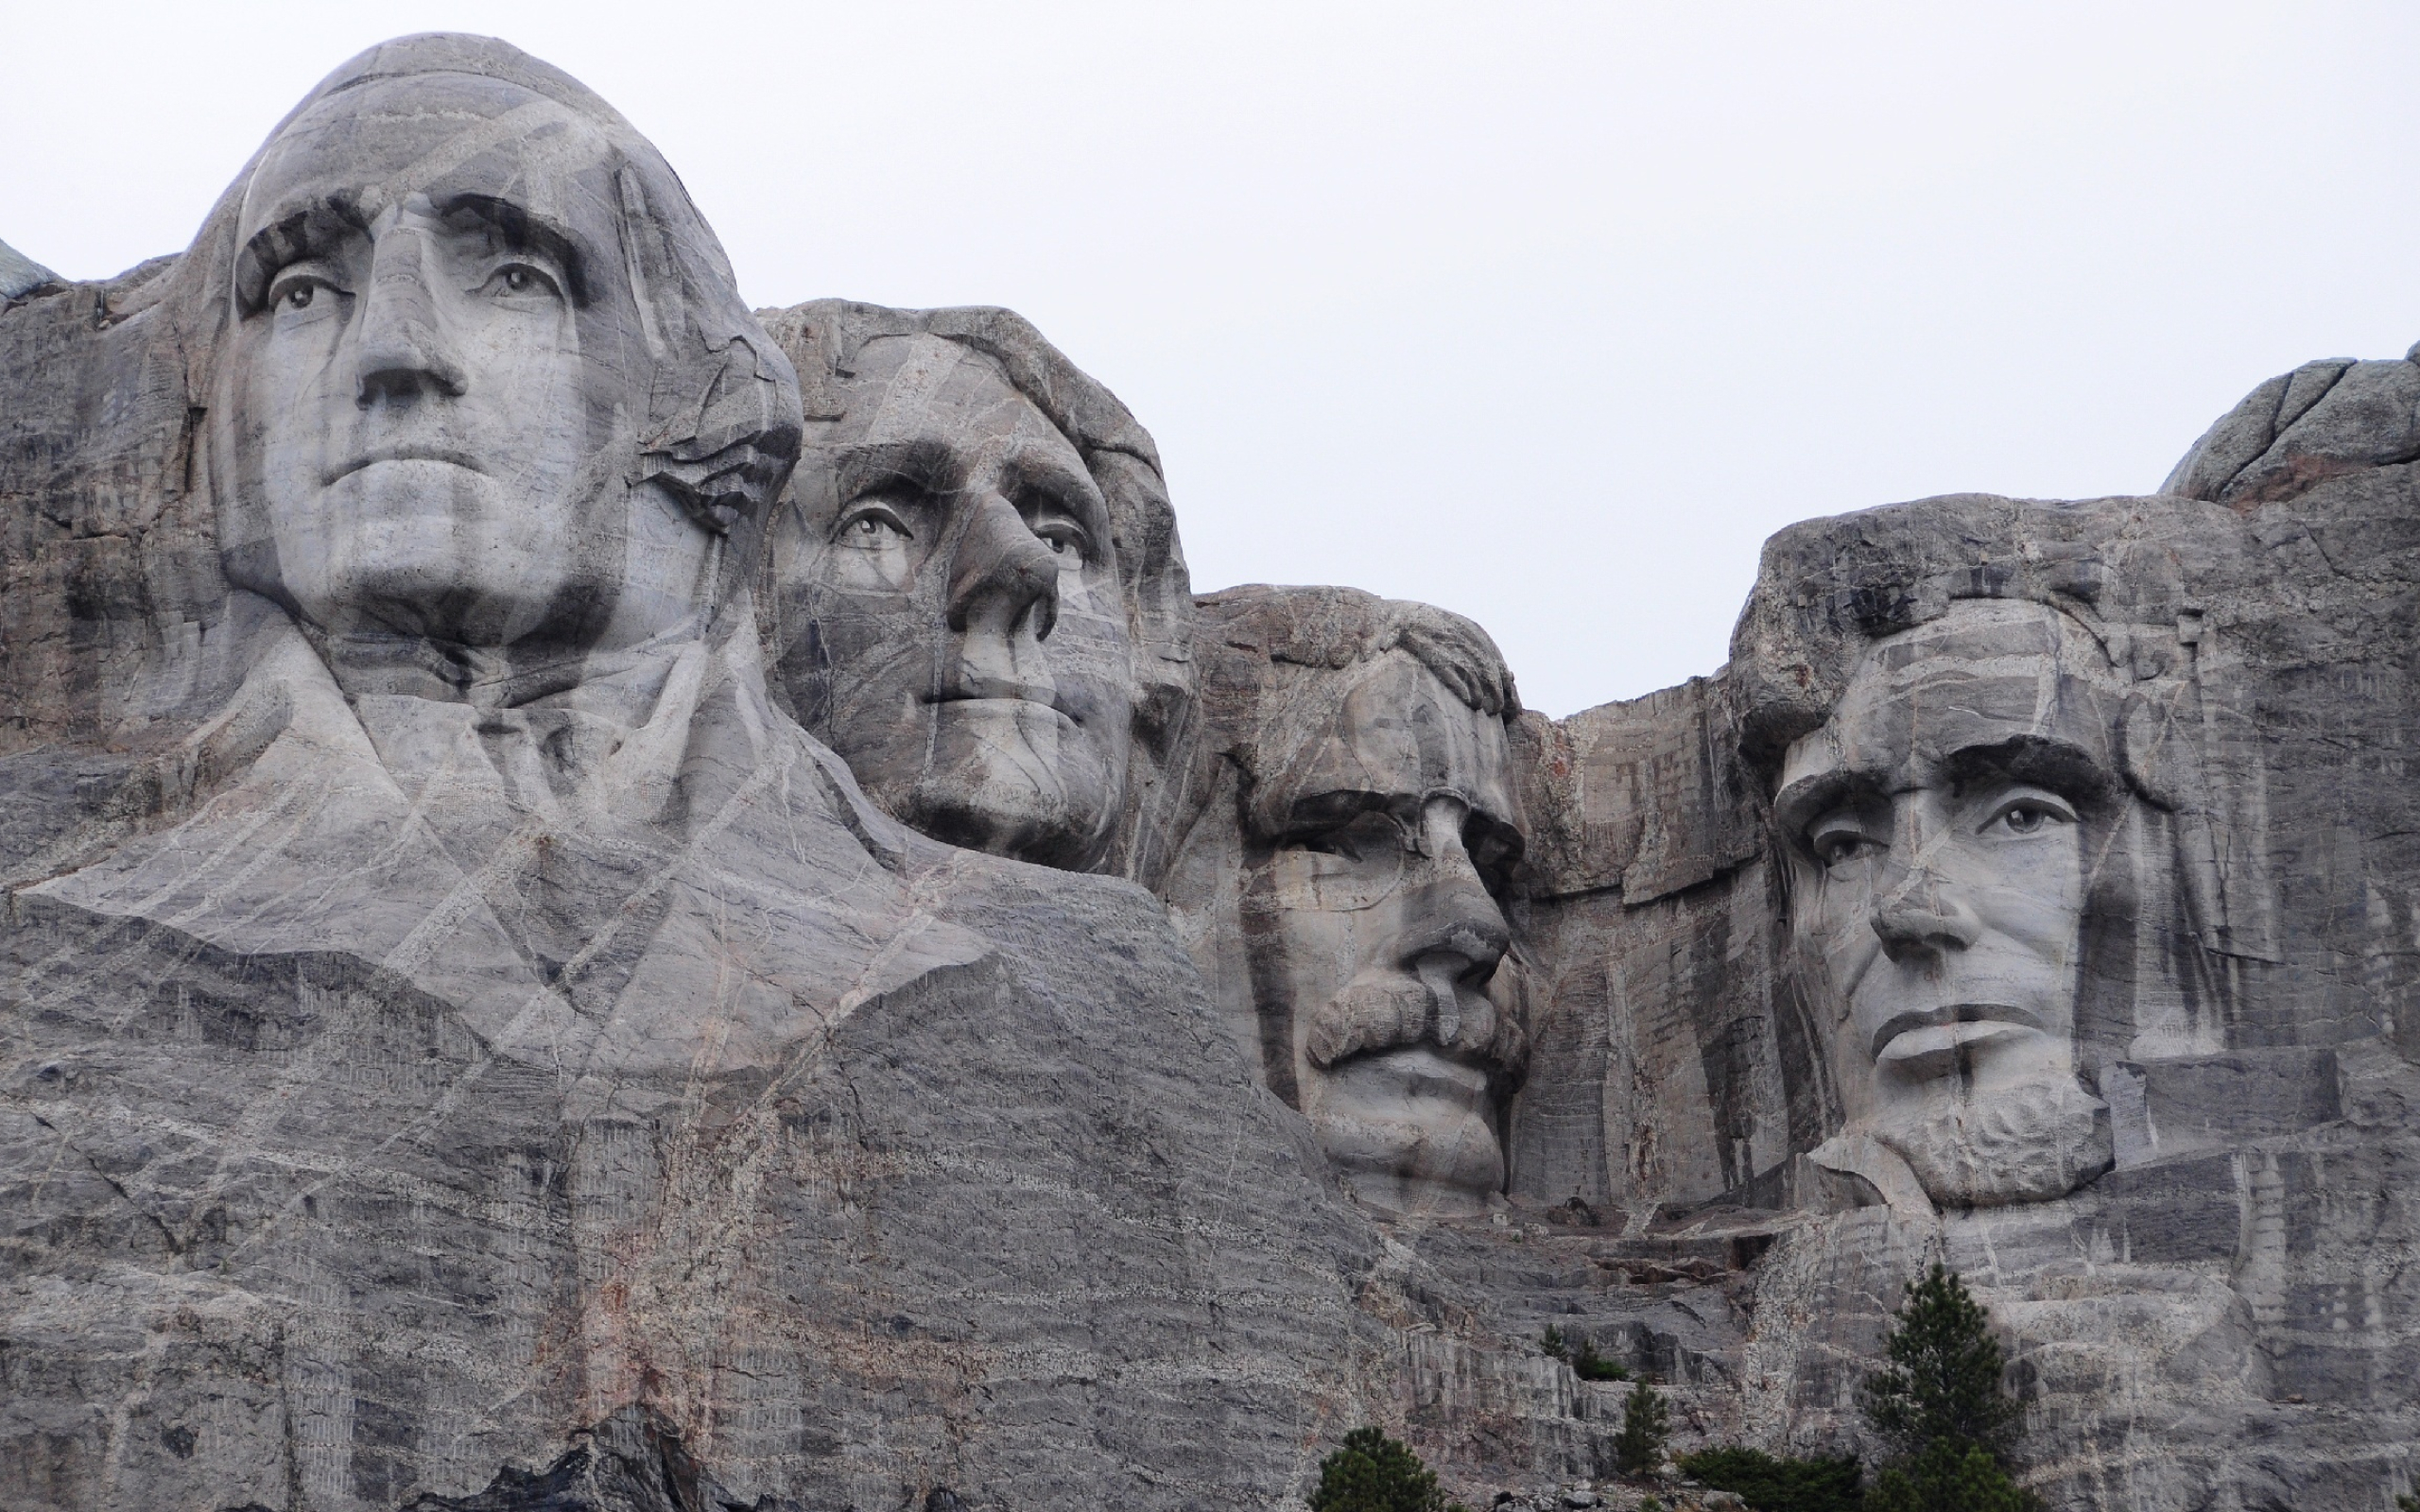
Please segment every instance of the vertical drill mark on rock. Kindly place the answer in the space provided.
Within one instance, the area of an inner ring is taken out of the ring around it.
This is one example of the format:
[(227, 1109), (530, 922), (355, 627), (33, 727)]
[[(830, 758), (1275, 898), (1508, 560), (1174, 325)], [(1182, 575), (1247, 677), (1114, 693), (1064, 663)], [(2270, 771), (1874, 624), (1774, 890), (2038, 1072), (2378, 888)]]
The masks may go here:
[(100, 284), (0, 279), (0, 505), (18, 512), (1, 611), (0, 1181), (16, 1222), (0, 1240), (0, 1499), (66, 1507), (674, 1508), (1286, 1505), (1341, 1435), (1373, 1425), (1413, 1446), (1466, 1504), (1594, 1506), (1637, 1380), (1669, 1397), (1676, 1450), (1734, 1442), (1789, 1455), (1872, 1452), (1853, 1405), (1907, 1278), (1941, 1260), (1999, 1320), (2033, 1428), (2015, 1469), (2059, 1512), (2383, 1506), (2420, 1448), (2401, 1360), (2420, 1345), (2411, 1108), (2420, 1104), (2420, 790), (2411, 780), (2420, 366), (2326, 360), (2264, 384), (2197, 442), (2159, 496), (2050, 502), (1959, 493), (1792, 525), (1770, 541), (1724, 668), (1645, 697), (1546, 720), (1481, 628), (1443, 610), (1319, 586), (1193, 593), (1154, 443), (1125, 406), (1013, 313), (818, 301), (756, 317), (670, 165), (589, 91), (497, 42), (433, 34), (347, 62), (281, 124), (183, 253)]

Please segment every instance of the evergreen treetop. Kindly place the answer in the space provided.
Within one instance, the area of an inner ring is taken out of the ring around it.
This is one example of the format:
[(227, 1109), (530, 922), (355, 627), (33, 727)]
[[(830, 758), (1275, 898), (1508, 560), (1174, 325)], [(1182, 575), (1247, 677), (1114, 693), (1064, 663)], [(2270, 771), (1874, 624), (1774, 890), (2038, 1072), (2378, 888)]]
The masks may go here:
[(1988, 1315), (1955, 1274), (1937, 1262), (1923, 1280), (1910, 1283), (1886, 1347), (1888, 1366), (1865, 1380), (1858, 1396), (1870, 1426), (1902, 1456), (1919, 1455), (1938, 1441), (1981, 1448), (1995, 1463), (2004, 1463), (2021, 1425), (2021, 1409), (2003, 1390), (2004, 1353), (1988, 1330)]
[(1669, 1433), (1667, 1405), (1658, 1392), (1650, 1384), (1642, 1383), (1633, 1388), (1625, 1402), (1622, 1424), (1614, 1445), (1617, 1470), (1628, 1476), (1645, 1476), (1660, 1470)]
[(1320, 1483), (1309, 1498), (1310, 1512), (1449, 1512), (1436, 1477), (1411, 1450), (1373, 1426), (1348, 1432), (1340, 1448), (1322, 1462)]

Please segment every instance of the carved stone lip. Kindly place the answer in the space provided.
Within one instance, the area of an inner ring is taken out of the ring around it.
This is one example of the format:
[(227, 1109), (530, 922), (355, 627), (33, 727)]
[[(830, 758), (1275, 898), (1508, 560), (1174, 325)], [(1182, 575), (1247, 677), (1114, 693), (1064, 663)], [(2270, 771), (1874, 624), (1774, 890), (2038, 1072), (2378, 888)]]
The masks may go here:
[(1081, 719), (1059, 704), (1054, 692), (1039, 689), (1018, 691), (994, 690), (981, 693), (957, 692), (928, 696), (924, 701), (936, 705), (993, 704), (1036, 706), (1046, 709), (1072, 724), (1081, 726)]
[(1954, 1004), (1935, 1008), (1900, 1013), (1886, 1022), (1874, 1037), (1871, 1050), (1877, 1063), (1915, 1061), (2029, 1032), (2039, 1033), (2044, 1027), (2037, 1013), (2005, 1004)]
[(1418, 1042), (1366, 1050), (1325, 1068), (1333, 1074), (1357, 1062), (1384, 1067), (1389, 1074), (1402, 1078), (1401, 1093), (1408, 1098), (1439, 1098), (1476, 1109), (1485, 1107), (1489, 1087), (1489, 1067), (1424, 1040)]
[(432, 446), (399, 445), (375, 448), (339, 464), (328, 471), (325, 482), (333, 484), (353, 473), (380, 463), (405, 461), (433, 461), (456, 466), (476, 472), (485, 472), (486, 469), (470, 454), (457, 449)]

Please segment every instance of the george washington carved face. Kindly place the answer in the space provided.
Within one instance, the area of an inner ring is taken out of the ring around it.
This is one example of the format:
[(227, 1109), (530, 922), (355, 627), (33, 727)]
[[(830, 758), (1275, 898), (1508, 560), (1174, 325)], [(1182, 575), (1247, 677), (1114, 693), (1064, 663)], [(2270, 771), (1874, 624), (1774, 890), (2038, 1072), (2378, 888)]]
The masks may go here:
[(433, 65), (328, 88), (267, 146), (244, 191), (235, 230), (232, 321), (213, 419), (213, 467), (222, 493), (222, 550), (233, 580), (285, 603), (339, 666), (406, 662), (457, 684), (536, 674), (597, 648), (632, 648), (710, 612), (722, 536), (770, 491), (797, 441), (794, 390), (778, 352), (759, 355), (718, 251), (666, 169), (600, 104), (592, 117), (520, 82)]
[(1830, 1033), (1833, 1064), (1850, 1131), (1871, 1134), (1907, 1160), (1936, 1202), (1984, 1203), (2058, 1196), (2108, 1165), (2101, 1107), (2079, 1085), (2074, 1038), (2086, 903), (2119, 788), (2106, 658), (2080, 628), (2040, 605), (1991, 601), (1962, 604), (1938, 620), (1877, 642), (1865, 652), (1829, 722), (1789, 747), (1774, 815), (1790, 850), (1792, 934)]

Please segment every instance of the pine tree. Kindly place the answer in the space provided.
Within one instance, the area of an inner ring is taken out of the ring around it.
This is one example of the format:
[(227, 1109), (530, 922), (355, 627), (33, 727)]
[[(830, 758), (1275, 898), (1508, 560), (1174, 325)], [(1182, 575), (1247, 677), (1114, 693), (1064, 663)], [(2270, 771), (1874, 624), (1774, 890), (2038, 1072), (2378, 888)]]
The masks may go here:
[(1862, 1512), (2040, 1512), (2040, 1498), (2014, 1484), (1990, 1452), (1978, 1445), (1943, 1438), (1934, 1440), (1924, 1451), (1885, 1469), (1866, 1494)]
[(1616, 1468), (1624, 1475), (1636, 1476), (1650, 1475), (1660, 1469), (1668, 1435), (1668, 1418), (1666, 1403), (1652, 1386), (1643, 1383), (1634, 1387), (1626, 1400), (1622, 1424), (1615, 1442)]
[(2020, 1408), (2003, 1390), (2004, 1354), (1990, 1333), (1988, 1315), (1955, 1274), (1936, 1262), (1924, 1280), (1910, 1283), (1886, 1346), (1887, 1366), (1865, 1379), (1859, 1393), (1867, 1421), (1897, 1452), (1866, 1494), (1865, 1512), (2039, 1512), (2040, 1500), (2010, 1479), (2005, 1461), (2022, 1426)]
[(1308, 1500), (1311, 1512), (1446, 1512), (1446, 1505), (1436, 1477), (1411, 1450), (1374, 1426), (1349, 1432), (1341, 1448), (1322, 1462), (1320, 1485)]
[(1886, 1347), (1888, 1367), (1868, 1377), (1858, 1394), (1870, 1425), (1902, 1455), (1920, 1454), (1938, 1439), (1982, 1448), (1995, 1462), (2003, 1462), (2021, 1425), (2020, 1408), (2003, 1390), (2004, 1355), (1989, 1331), (1987, 1312), (1972, 1297), (1959, 1277), (1936, 1262), (1924, 1280), (1910, 1283)]
[(1742, 1446), (1709, 1447), (1679, 1457), (1676, 1465), (1684, 1475), (1713, 1489), (1736, 1492), (1753, 1512), (1859, 1512), (1864, 1501), (1861, 1466), (1854, 1456), (1802, 1458), (1777, 1457)]

